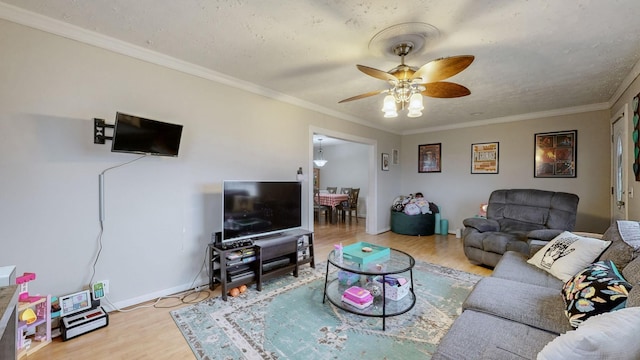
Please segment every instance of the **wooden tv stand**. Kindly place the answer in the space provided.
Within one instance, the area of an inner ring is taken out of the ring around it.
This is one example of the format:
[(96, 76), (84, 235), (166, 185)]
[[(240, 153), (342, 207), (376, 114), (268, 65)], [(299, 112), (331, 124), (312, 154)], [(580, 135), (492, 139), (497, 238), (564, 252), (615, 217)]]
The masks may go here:
[(262, 291), (262, 282), (272, 278), (290, 273), (297, 277), (299, 266), (309, 263), (311, 267), (315, 268), (313, 241), (313, 233), (307, 230), (297, 229), (280, 234), (254, 239), (253, 245), (243, 246), (231, 249), (224, 249), (213, 244), (208, 245), (210, 270), (209, 287), (213, 291), (217, 286), (221, 286), (222, 298), (226, 301), (230, 289), (255, 282), (258, 291)]

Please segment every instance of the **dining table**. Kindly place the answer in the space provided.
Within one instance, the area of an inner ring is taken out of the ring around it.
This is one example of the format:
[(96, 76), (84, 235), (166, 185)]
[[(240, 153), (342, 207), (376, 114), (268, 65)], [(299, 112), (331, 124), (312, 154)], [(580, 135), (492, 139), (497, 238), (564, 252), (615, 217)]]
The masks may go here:
[(327, 206), (331, 208), (330, 215), (330, 222), (333, 223), (337, 222), (337, 214), (336, 206), (340, 204), (340, 203), (349, 199), (349, 195), (347, 194), (318, 193), (317, 198), (317, 203), (323, 206)]

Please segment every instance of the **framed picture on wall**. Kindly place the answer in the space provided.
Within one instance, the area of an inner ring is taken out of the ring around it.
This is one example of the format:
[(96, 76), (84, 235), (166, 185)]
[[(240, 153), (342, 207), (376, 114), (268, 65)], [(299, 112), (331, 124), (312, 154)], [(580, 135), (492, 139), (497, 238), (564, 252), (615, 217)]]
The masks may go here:
[(395, 149), (393, 149), (392, 152), (392, 164), (395, 165), (399, 165), (399, 150)]
[(422, 173), (441, 172), (441, 143), (436, 143), (430, 144), (419, 145), (418, 164), (418, 172)]
[(499, 158), (499, 142), (490, 142), (488, 143), (476, 143), (471, 145), (471, 174), (498, 174)]
[(577, 174), (577, 130), (542, 133), (535, 133), (535, 140), (534, 178), (575, 178)]
[(381, 166), (382, 171), (389, 171), (389, 161), (390, 161), (388, 153), (382, 153)]

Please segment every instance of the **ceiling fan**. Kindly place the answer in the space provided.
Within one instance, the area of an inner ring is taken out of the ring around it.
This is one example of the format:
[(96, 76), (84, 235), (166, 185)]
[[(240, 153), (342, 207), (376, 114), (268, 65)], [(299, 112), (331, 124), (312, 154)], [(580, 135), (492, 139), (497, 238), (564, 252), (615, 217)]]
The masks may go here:
[(341, 103), (365, 98), (383, 93), (389, 94), (385, 97), (382, 111), (385, 112), (385, 117), (396, 117), (398, 108), (409, 108), (408, 117), (414, 117), (421, 116), (423, 107), (422, 102), (422, 95), (438, 98), (454, 98), (470, 95), (470, 89), (455, 83), (442, 81), (461, 72), (473, 62), (475, 56), (469, 55), (463, 55), (436, 59), (419, 68), (411, 66), (405, 64), (404, 59), (413, 49), (413, 44), (409, 42), (402, 42), (393, 47), (393, 52), (401, 58), (401, 64), (388, 71), (384, 71), (362, 65), (356, 65), (359, 70), (368, 75), (386, 81), (392, 86), (388, 89), (377, 90), (358, 95), (339, 101)]

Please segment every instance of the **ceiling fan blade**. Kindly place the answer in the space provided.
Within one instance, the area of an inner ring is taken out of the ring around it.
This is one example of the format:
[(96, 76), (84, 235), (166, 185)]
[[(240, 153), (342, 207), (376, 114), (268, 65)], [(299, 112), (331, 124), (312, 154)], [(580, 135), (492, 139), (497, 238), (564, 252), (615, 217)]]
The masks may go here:
[(421, 92), (421, 93), (426, 96), (438, 98), (453, 98), (466, 96), (471, 94), (469, 89), (461, 85), (455, 83), (447, 82), (432, 82), (434, 83), (423, 84), (427, 89)]
[(415, 72), (411, 78), (411, 80), (415, 80), (422, 77), (421, 83), (435, 82), (443, 80), (455, 75), (467, 68), (473, 61), (475, 57), (471, 55), (462, 55), (434, 60), (422, 66), (419, 70)]
[(369, 67), (362, 65), (356, 65), (359, 70), (364, 73), (368, 75), (379, 79), (384, 80), (391, 82), (397, 82), (398, 80), (396, 77), (384, 71)]
[(373, 91), (366, 93), (358, 95), (339, 101), (339, 103), (347, 102), (364, 98), (377, 95), (381, 93), (388, 91), (386, 89), (384, 90), (379, 90)]

